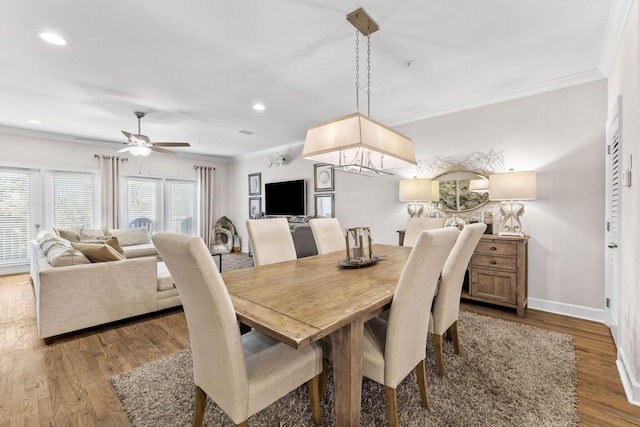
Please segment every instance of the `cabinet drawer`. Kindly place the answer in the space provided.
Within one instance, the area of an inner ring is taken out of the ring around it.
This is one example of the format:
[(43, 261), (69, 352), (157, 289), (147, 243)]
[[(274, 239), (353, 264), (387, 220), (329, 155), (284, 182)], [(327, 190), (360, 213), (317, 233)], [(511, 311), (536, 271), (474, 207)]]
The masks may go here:
[(482, 267), (513, 271), (517, 271), (517, 259), (512, 257), (505, 257), (486, 255), (480, 255), (476, 253), (472, 257), (471, 263), (473, 267)]
[(508, 242), (486, 241), (480, 240), (475, 250), (475, 254), (489, 255), (512, 256), (514, 257), (517, 256), (517, 243), (513, 242)]

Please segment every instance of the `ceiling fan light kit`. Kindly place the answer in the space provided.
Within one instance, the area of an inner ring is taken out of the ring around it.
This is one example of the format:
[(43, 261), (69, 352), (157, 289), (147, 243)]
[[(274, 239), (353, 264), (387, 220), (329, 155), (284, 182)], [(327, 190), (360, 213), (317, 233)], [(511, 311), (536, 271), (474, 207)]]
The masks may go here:
[(145, 114), (146, 113), (137, 111), (134, 113), (138, 120), (138, 134), (133, 134), (123, 130), (122, 133), (128, 138), (128, 146), (118, 151), (118, 153), (124, 152), (128, 152), (135, 156), (142, 157), (146, 157), (153, 151), (165, 154), (177, 155), (177, 153), (159, 147), (190, 147), (190, 144), (185, 142), (164, 142), (152, 143), (148, 136), (141, 134), (141, 128), (140, 123)]

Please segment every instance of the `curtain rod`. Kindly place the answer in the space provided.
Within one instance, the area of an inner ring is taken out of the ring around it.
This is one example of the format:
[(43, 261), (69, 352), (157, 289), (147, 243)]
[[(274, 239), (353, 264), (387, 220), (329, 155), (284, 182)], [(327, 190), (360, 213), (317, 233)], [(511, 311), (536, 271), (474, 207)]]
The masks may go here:
[(198, 169), (203, 168), (211, 170), (216, 170), (216, 168), (214, 167), (202, 166), (194, 165), (194, 169)]
[(94, 154), (94, 157), (97, 158), (116, 159), (124, 161), (128, 161), (129, 159), (125, 157), (122, 158), (117, 156), (104, 155)]

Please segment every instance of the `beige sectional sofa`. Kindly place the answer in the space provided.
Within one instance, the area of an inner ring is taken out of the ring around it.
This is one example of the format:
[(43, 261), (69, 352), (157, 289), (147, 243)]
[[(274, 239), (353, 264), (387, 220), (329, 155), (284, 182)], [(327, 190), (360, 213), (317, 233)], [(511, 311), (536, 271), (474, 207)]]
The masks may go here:
[(38, 335), (47, 342), (54, 336), (180, 305), (180, 298), (165, 264), (157, 258), (157, 253), (144, 229), (100, 230), (57, 230), (58, 234), (52, 233), (40, 233), (37, 240), (32, 240), (30, 245), (31, 273), (36, 299)]

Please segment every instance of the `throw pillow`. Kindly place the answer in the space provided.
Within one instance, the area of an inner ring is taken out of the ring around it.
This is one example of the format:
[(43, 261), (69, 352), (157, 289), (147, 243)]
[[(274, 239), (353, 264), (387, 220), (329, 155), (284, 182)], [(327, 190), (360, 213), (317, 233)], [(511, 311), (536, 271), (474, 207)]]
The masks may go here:
[(90, 239), (94, 239), (104, 237), (104, 233), (102, 229), (96, 230), (84, 229), (86, 228), (81, 228), (79, 232), (79, 240), (81, 241)]
[(93, 243), (71, 242), (73, 248), (83, 253), (90, 261), (95, 263), (121, 260), (125, 259), (124, 255), (118, 253), (115, 249), (108, 245), (103, 243), (99, 244)]
[(59, 243), (52, 246), (47, 255), (48, 262), (54, 267), (60, 267), (84, 264), (89, 264), (90, 262), (88, 258), (80, 252)]
[(110, 246), (122, 255), (126, 257), (125, 253), (121, 246), (117, 237), (113, 236), (103, 236), (95, 239), (81, 240), (80, 243), (106, 244)]
[(58, 236), (52, 235), (47, 239), (43, 240), (42, 244), (41, 242), (41, 247), (44, 254), (47, 255), (49, 251), (53, 246), (58, 245), (63, 245), (67, 248), (70, 248), (69, 241)]
[(127, 229), (115, 229), (109, 231), (109, 235), (117, 237), (121, 246), (129, 246), (134, 245), (145, 244), (150, 243), (149, 236), (147, 230), (143, 228), (129, 228)]

